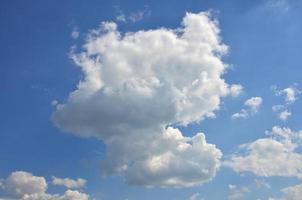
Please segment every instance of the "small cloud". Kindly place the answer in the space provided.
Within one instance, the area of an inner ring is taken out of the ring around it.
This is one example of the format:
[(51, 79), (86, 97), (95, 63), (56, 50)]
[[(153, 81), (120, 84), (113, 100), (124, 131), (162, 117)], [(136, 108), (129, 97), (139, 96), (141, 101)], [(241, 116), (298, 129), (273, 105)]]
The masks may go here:
[(134, 23), (143, 20), (145, 18), (149, 17), (151, 14), (151, 12), (148, 6), (145, 6), (143, 10), (140, 10), (126, 14), (123, 12), (119, 6), (114, 6), (114, 8), (117, 14), (116, 15), (116, 21), (119, 22), (127, 23), (129, 22)]
[(229, 91), (230, 89), (230, 93), (232, 97), (236, 97), (240, 95), (243, 91), (243, 86), (238, 84), (233, 84), (232, 86), (231, 84)]
[(242, 186), (244, 187), (239, 187), (235, 185), (230, 184), (229, 187), (229, 193), (227, 199), (230, 200), (239, 200), (243, 198), (246, 193), (250, 192), (250, 190), (246, 187)]
[(206, 199), (202, 198), (200, 193), (195, 193), (188, 199), (191, 200), (204, 200)]
[(77, 26), (75, 26), (72, 31), (71, 33), (71, 37), (72, 39), (76, 39), (79, 38), (80, 34), (80, 33)]
[(278, 116), (280, 120), (285, 121), (290, 117), (292, 113), (287, 110), (282, 111), (281, 114), (280, 112)]
[(233, 119), (244, 118), (248, 118), (249, 116), (249, 114), (247, 110), (243, 109), (241, 109), (241, 111), (237, 113), (234, 113), (231, 118)]
[(302, 92), (298, 89), (297, 89), (296, 85), (295, 85), (282, 89), (279, 90), (276, 86), (273, 86), (271, 87), (276, 96), (282, 96), (284, 100), (284, 105), (276, 105), (272, 106), (272, 111), (277, 113), (278, 118), (283, 121), (286, 121), (292, 114), (288, 109), (289, 106), (294, 103), (297, 99), (298, 94), (299, 94)]
[(233, 114), (231, 117), (232, 119), (247, 118), (256, 113), (257, 113), (263, 101), (261, 97), (251, 97), (250, 99), (246, 100), (244, 104), (247, 108), (248, 109), (241, 109), (241, 111)]
[(268, 8), (270, 8), (270, 9), (279, 11), (288, 12), (290, 8), (290, 6), (288, 0), (269, 0), (267, 4)]
[(263, 179), (255, 179), (254, 182), (257, 189), (260, 189), (265, 188), (270, 189), (271, 187), (271, 185)]
[(290, 104), (294, 103), (297, 99), (297, 95), (301, 93), (301, 91), (295, 86), (297, 85), (295, 85), (279, 90), (276, 86), (272, 86), (272, 89), (276, 96), (281, 96), (283, 97), (286, 104)]
[(51, 103), (51, 105), (55, 107), (56, 106), (58, 105), (58, 101), (56, 100), (52, 100)]
[(69, 189), (81, 188), (85, 186), (87, 181), (85, 179), (79, 178), (76, 180), (75, 180), (68, 178), (60, 178), (53, 176), (52, 179), (53, 179), (52, 182), (53, 185), (62, 186), (64, 186)]
[(245, 100), (247, 101), (243, 104), (249, 107), (253, 112), (258, 112), (258, 110), (261, 105), (263, 101), (261, 97), (253, 97), (251, 98), (247, 100)]

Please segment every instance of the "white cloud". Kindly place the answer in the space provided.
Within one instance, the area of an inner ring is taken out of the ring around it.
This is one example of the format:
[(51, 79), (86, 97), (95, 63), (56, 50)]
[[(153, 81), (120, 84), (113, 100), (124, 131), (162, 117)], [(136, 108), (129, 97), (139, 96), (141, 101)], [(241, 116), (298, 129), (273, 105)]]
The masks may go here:
[(85, 186), (87, 181), (85, 179), (79, 178), (76, 180), (74, 180), (69, 178), (65, 178), (51, 177), (53, 178), (52, 183), (52, 184), (61, 186), (65, 186), (65, 187), (70, 189), (81, 188)]
[(278, 90), (276, 86), (273, 86), (272, 88), (275, 93), (276, 96), (280, 96), (284, 97), (284, 100), (286, 104), (290, 104), (294, 103), (297, 99), (297, 95), (301, 93), (301, 91), (294, 85), (280, 90)]
[(74, 39), (75, 39), (79, 38), (80, 34), (79, 29), (78, 31), (78, 27), (75, 26), (72, 31), (71, 33), (71, 37)]
[(240, 110), (242, 111), (233, 114), (231, 118), (233, 119), (244, 118), (248, 118), (249, 116), (249, 112), (247, 110), (243, 109)]
[(240, 146), (241, 152), (237, 154), (233, 154), (229, 159), (224, 162), (224, 165), (230, 167), (237, 172), (251, 172), (259, 176), (269, 177), (274, 176), (293, 177), (302, 178), (302, 155), (296, 151), (297, 147), (301, 144), (301, 139), (302, 131), (295, 132), (288, 128), (283, 128), (275, 126), (269, 134), (271, 138), (265, 138), (259, 139), (251, 143), (245, 144)]
[(243, 104), (249, 107), (253, 112), (257, 112), (263, 101), (261, 97), (251, 97), (250, 99), (246, 100), (247, 101)]
[(285, 110), (281, 112), (278, 114), (279, 119), (283, 120), (281, 121), (285, 121), (291, 116), (291, 112), (287, 110)]
[(239, 187), (236, 185), (229, 185), (229, 193), (227, 199), (230, 200), (239, 200), (243, 198), (246, 193), (250, 192), (250, 191), (247, 187), (241, 186), (243, 187)]
[(232, 86), (228, 85), (222, 77), (228, 66), (222, 62), (221, 58), (227, 51), (227, 46), (221, 43), (217, 21), (213, 20), (210, 13), (204, 12), (197, 14), (189, 13), (183, 18), (182, 27), (175, 29), (162, 28), (151, 30), (143, 30), (132, 33), (119, 33), (116, 24), (111, 22), (104, 22), (100, 28), (91, 31), (81, 53), (72, 54), (72, 58), (84, 73), (84, 79), (80, 81), (77, 89), (70, 94), (67, 102), (63, 104), (58, 104), (52, 118), (57, 127), (64, 131), (83, 137), (95, 137), (102, 140), (107, 146), (107, 157), (103, 164), (105, 174), (120, 174), (130, 184), (167, 187), (171, 186), (177, 187), (198, 185), (210, 180), (214, 177), (220, 165), (221, 151), (213, 145), (206, 142), (204, 134), (200, 133), (193, 137), (184, 137), (178, 129), (171, 128), (172, 124), (185, 125), (200, 121), (207, 117), (214, 117), (220, 105), (221, 97), (232, 94), (237, 86), (231, 91)]
[(133, 12), (132, 12), (127, 15), (123, 12), (119, 6), (116, 6), (114, 7), (117, 14), (116, 19), (117, 22), (122, 22), (127, 23), (129, 22), (134, 23), (143, 20), (145, 18), (149, 17), (151, 14), (151, 12), (148, 6), (144, 6), (144, 9)]
[(268, 182), (263, 179), (255, 179), (254, 182), (257, 189), (260, 189), (265, 188), (270, 189), (271, 187), (271, 186)]
[(241, 109), (241, 111), (233, 114), (231, 117), (232, 119), (247, 118), (256, 113), (257, 113), (263, 101), (261, 97), (251, 97), (251, 98), (246, 100), (244, 104), (249, 109)]
[(0, 199), (7, 200), (89, 200), (89, 195), (78, 191), (72, 190), (67, 190), (63, 195), (55, 194), (50, 194), (46, 192), (48, 186), (45, 178), (36, 176), (28, 172), (21, 171), (17, 171), (11, 173), (8, 178), (4, 180), (3, 185), (3, 189), (8, 193), (9, 197), (0, 197)]
[(283, 189), (281, 190), (283, 194), (282, 197), (278, 198), (269, 198), (269, 200), (300, 200), (302, 195), (302, 184), (298, 184), (298, 185), (291, 186)]
[(302, 92), (298, 90), (295, 85), (281, 90), (278, 90), (276, 86), (273, 86), (272, 88), (275, 93), (276, 96), (282, 96), (284, 97), (285, 105), (274, 105), (272, 108), (273, 112), (276, 112), (279, 119), (283, 121), (287, 121), (287, 120), (292, 114), (288, 109), (289, 106), (294, 103), (297, 99), (297, 95), (301, 93)]
[(272, 107), (272, 111), (275, 112), (277, 112), (286, 108), (284, 105), (273, 105)]

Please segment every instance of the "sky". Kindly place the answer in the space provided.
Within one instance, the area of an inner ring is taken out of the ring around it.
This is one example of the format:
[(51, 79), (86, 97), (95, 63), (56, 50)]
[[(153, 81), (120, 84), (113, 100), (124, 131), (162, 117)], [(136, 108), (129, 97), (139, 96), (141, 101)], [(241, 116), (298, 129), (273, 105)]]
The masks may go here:
[(169, 0), (163, 1), (137, 0), (45, 1), (31, 0), (25, 1), (1, 0), (0, 8), (0, 200), (142, 200), (276, 200), (299, 200), (302, 195), (302, 101), (302, 74), (301, 63), (302, 41), (302, 2), (298, 0), (256, 0), (252, 1), (232, 0), (189, 0), (185, 1)]

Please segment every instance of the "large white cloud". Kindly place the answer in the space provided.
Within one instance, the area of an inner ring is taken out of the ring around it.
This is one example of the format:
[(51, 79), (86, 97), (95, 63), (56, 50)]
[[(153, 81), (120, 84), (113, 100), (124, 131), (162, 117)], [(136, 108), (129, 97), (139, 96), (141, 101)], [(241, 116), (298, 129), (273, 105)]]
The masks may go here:
[(224, 162), (224, 165), (230, 167), (237, 172), (251, 172), (259, 176), (269, 177), (272, 176), (295, 177), (302, 179), (302, 155), (297, 151), (297, 147), (301, 146), (302, 131), (295, 132), (288, 128), (283, 128), (275, 126), (270, 133), (271, 137), (259, 139), (251, 143), (245, 144), (240, 146), (241, 152), (237, 154), (233, 154), (229, 159)]
[(0, 197), (0, 199), (7, 200), (89, 200), (89, 195), (75, 190), (67, 190), (63, 195), (57, 194), (50, 194), (46, 192), (48, 184), (45, 178), (36, 176), (28, 172), (21, 171), (17, 171), (11, 173), (8, 178), (3, 181), (1, 188), (5, 190), (9, 197)]
[(179, 130), (168, 127), (175, 124), (185, 125), (202, 120), (207, 117), (215, 117), (215, 111), (219, 109), (221, 97), (229, 94), (236, 97), (243, 88), (238, 85), (228, 85), (221, 76), (226, 72), (227, 65), (222, 62), (221, 58), (227, 51), (227, 46), (222, 43), (219, 34), (218, 22), (211, 18), (210, 13), (203, 12), (198, 14), (188, 13), (183, 19), (182, 26), (176, 29), (161, 28), (150, 30), (143, 30), (135, 32), (121, 33), (117, 30), (117, 25), (112, 22), (103, 22), (100, 27), (90, 32), (81, 53), (72, 53), (72, 59), (83, 70), (84, 78), (80, 82), (76, 90), (70, 93), (68, 100), (62, 104), (58, 104), (52, 118), (55, 124), (62, 130), (83, 137), (95, 137), (103, 140), (107, 147), (108, 156), (104, 163), (104, 171), (108, 174), (121, 174), (129, 184), (146, 185), (170, 186), (179, 187), (200, 184), (211, 179), (219, 168), (221, 153), (214, 145), (207, 144), (203, 134), (198, 134), (193, 137), (184, 137)]

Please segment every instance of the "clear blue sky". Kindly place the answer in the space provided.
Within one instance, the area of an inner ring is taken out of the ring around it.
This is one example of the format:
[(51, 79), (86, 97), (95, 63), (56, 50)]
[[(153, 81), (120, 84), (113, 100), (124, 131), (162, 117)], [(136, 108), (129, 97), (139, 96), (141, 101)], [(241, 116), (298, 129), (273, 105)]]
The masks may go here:
[[(215, 111), (216, 118), (207, 118), (198, 123), (193, 122), (186, 126), (174, 125), (180, 129), (185, 136), (191, 137), (198, 132), (204, 132), (208, 143), (216, 145), (223, 153), (221, 164), (238, 150), (239, 145), (254, 142), (261, 138), (268, 138), (264, 131), (271, 131), (273, 126), (287, 127), (296, 132), (302, 129), (301, 117), (302, 105), (299, 95), (301, 89), (302, 71), (301, 64), (302, 42), (301, 38), (302, 28), (302, 2), (298, 0), (264, 0), (246, 1), (238, 0), (222, 1), (188, 0), (184, 1), (172, 0), (163, 1), (133, 0), (108, 1), (102, 0), (47, 1), (29, 0), (25, 1), (9, 0), (1, 0), (0, 6), (0, 177), (4, 179), (15, 171), (24, 171), (46, 178), (49, 182), (52, 176), (60, 177), (83, 178), (88, 182), (82, 191), (99, 200), (155, 200), (189, 200), (195, 193), (207, 200), (228, 199), (235, 189), (245, 195), (237, 199), (255, 200), (283, 196), (281, 189), (302, 183), (298, 176), (278, 173), (265, 176), (252, 170), (237, 171), (232, 167), (222, 165), (211, 181), (191, 187), (161, 187), (155, 186), (151, 188), (139, 184), (131, 185), (124, 181), (125, 177), (117, 173), (107, 177), (102, 177), (102, 162), (106, 156), (106, 146), (102, 139), (93, 137), (83, 138), (73, 134), (65, 133), (65, 129), (56, 127), (51, 117), (56, 109), (52, 102), (67, 103), (70, 92), (75, 91), (79, 81), (86, 77), (69, 56), (72, 47), (76, 44), (78, 52), (84, 51), (80, 47), (87, 42), (85, 38), (90, 30), (97, 28), (101, 22), (110, 21), (117, 23), (119, 33), (134, 32), (142, 30), (157, 29), (161, 27), (172, 29), (178, 28), (187, 12), (198, 13), (211, 10), (213, 17), (220, 23), (216, 26), (220, 29), (219, 37), (229, 48), (228, 53), (222, 57), (222, 61), (230, 65), (226, 73), (220, 76), (229, 84), (241, 84), (244, 89), (238, 97), (221, 97), (220, 108)], [(243, 104), (252, 97), (262, 97), (262, 103), (254, 112), (252, 107)], [(294, 88), (296, 100), (286, 104), (286, 88)], [(62, 188), (49, 184), (48, 193), (63, 193)], [(232, 115), (244, 108), (248, 116), (232, 119)], [(277, 115), (286, 110), (292, 113), (287, 119), (281, 121)], [(261, 180), (271, 187), (258, 187), (256, 183)], [(273, 105), (283, 105), (280, 111), (272, 111)], [(6, 196), (6, 191), (0, 189), (0, 198)], [(300, 143), (293, 139), (298, 146), (295, 152), (299, 155)], [(118, 20), (117, 16), (123, 16), (124, 20)], [(230, 185), (236, 185), (234, 190)], [(276, 90), (271, 88), (277, 86)]]

